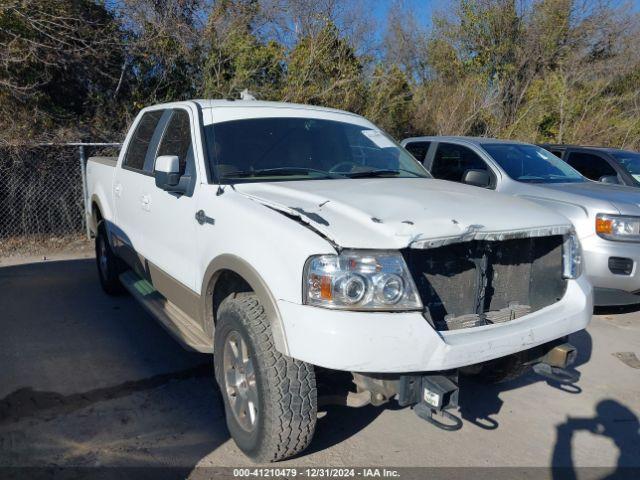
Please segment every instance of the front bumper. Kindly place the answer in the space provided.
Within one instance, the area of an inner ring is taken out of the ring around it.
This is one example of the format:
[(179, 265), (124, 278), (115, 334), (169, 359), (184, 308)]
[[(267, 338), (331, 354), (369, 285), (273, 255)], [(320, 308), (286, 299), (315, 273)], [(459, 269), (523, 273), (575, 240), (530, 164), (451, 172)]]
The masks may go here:
[[(640, 260), (640, 244), (628, 242), (616, 242), (603, 239), (594, 235), (586, 239), (581, 239), (584, 264), (584, 272), (594, 287), (594, 304), (599, 305), (618, 305), (636, 303), (640, 303), (640, 295), (636, 296), (640, 291), (640, 268), (638, 264)], [(612, 273), (609, 267), (609, 261), (610, 257), (630, 258), (634, 262), (632, 271), (630, 275)]]
[(278, 305), (283, 323), (290, 356), (317, 366), (343, 371), (390, 373), (442, 371), (479, 363), (522, 351), (556, 339), (585, 328), (591, 319), (593, 304), (592, 287), (583, 274), (579, 279), (569, 281), (565, 295), (559, 302), (507, 323), (450, 331), (435, 331), (419, 312), (397, 313), (336, 311), (279, 300)]

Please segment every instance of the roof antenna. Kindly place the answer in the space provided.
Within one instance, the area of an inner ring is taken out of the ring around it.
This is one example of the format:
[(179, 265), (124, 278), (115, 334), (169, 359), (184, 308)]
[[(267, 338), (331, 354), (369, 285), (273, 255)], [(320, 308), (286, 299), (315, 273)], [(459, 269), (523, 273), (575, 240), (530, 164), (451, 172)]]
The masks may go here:
[(240, 99), (242, 100), (253, 101), (257, 100), (256, 96), (246, 88), (244, 90), (240, 92)]

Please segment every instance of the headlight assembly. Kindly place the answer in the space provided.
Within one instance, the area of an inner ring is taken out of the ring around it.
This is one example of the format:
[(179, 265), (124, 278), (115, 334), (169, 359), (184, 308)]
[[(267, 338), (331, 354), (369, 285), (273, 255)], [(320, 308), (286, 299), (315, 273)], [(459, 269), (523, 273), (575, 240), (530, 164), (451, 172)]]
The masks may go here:
[(346, 250), (338, 255), (315, 255), (307, 260), (304, 271), (304, 303), (334, 309), (391, 311), (422, 310), (422, 305), (412, 278), (409, 273), (403, 258), (399, 252)]
[(599, 236), (608, 240), (619, 241), (640, 242), (640, 217), (604, 214), (598, 214), (596, 217), (596, 232)]

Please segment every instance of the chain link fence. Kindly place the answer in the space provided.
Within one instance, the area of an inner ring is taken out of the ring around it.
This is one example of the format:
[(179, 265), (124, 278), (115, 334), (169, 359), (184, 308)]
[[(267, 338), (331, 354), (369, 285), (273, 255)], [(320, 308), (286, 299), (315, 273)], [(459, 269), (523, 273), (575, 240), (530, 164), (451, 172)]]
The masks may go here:
[(85, 200), (84, 169), (87, 155), (114, 155), (118, 144), (71, 144), (47, 145), (0, 146), (0, 256), (40, 254), (63, 250), (83, 249), (87, 247), (87, 233), (85, 221)]

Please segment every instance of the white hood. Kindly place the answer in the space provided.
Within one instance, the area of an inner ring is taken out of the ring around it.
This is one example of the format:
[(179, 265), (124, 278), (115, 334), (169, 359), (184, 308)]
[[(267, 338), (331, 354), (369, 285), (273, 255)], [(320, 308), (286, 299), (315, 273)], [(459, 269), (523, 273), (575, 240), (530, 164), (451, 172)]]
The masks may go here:
[(425, 248), (473, 238), (498, 239), (513, 236), (535, 236), (565, 233), (571, 226), (566, 218), (545, 208), (528, 201), (482, 189), (451, 182), (429, 179), (397, 178), (376, 178), (372, 179), (347, 179), (235, 184), (235, 190), (239, 193), (272, 208), (299, 218), (340, 247), (376, 249)]

